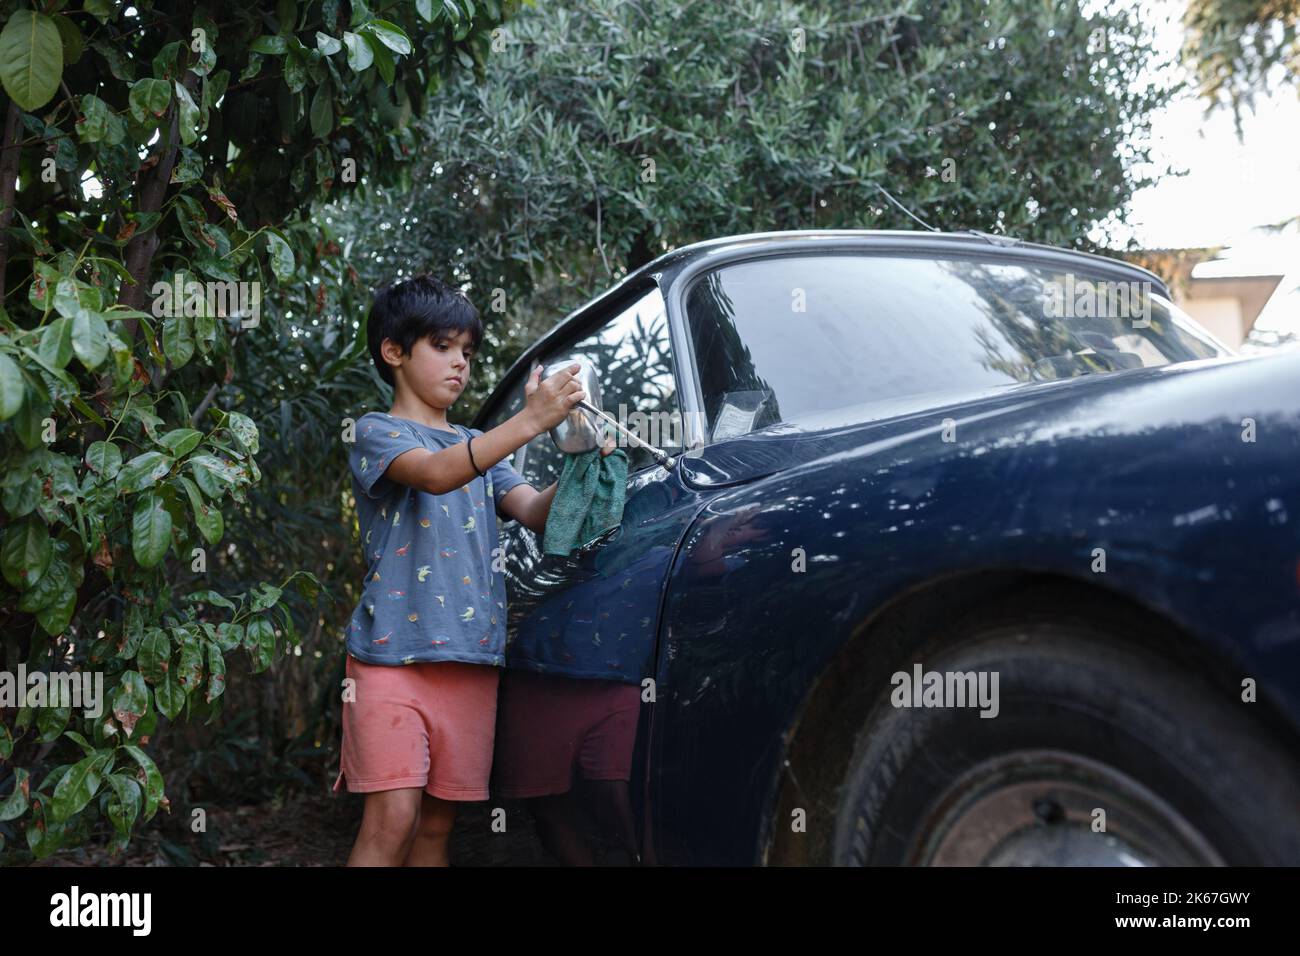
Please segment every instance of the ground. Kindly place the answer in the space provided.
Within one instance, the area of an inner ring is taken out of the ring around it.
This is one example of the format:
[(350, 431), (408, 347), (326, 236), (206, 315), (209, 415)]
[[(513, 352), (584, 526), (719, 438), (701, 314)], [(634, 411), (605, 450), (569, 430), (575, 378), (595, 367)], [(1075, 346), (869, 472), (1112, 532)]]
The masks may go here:
[[(203, 845), (195, 842), (192, 860), (174, 837), (165, 841), (157, 827), (138, 832), (127, 852), (114, 858), (103, 845), (63, 851), (35, 866), (163, 866), (174, 865), (223, 866), (339, 866), (345, 863), (359, 827), (363, 803), (361, 794), (296, 794), (281, 805), (245, 806), (226, 811), (212, 810), (207, 817), (208, 838)], [(462, 804), (451, 847), (452, 866), (544, 866), (556, 864), (536, 840), (531, 815), (521, 804), (506, 801), (508, 832), (491, 832), (491, 804), (484, 802)]]

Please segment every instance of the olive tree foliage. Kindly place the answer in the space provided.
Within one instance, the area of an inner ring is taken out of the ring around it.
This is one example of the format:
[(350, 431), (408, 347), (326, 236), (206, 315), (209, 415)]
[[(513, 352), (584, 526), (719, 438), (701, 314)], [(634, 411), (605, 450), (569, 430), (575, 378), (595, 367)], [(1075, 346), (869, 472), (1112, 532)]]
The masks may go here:
[(1257, 93), (1270, 91), (1274, 83), (1300, 89), (1300, 0), (1189, 0), (1184, 19), (1186, 36), (1182, 51), (1184, 60), (1192, 69), (1198, 84), (1198, 93), (1207, 100), (1207, 108), (1230, 106), (1240, 136), (1242, 110), (1253, 108)]
[[(683, 0), (596, 0), (525, 11), (492, 34), (482, 84), (457, 77), (419, 120), (431, 145), (419, 157), (412, 190), (387, 191), (387, 206), (335, 210), (345, 241), (371, 253), (361, 271), (368, 284), (428, 267), (461, 284), (487, 317), (496, 370), (565, 313), (666, 249), (714, 236), (777, 229), (842, 227), (924, 229), (916, 218), (945, 231), (973, 229), (1086, 249), (1094, 226), (1108, 237), (1133, 192), (1153, 180), (1146, 134), (1149, 116), (1171, 93), (1143, 79), (1158, 67), (1148, 26), (1121, 4), (1084, 16), (1076, 2), (1032, 0), (869, 0), (852, 4), (776, 0), (700, 3)], [(496, 374), (480, 368), (477, 385), (483, 388)]]
[[(287, 502), (283, 470), (265, 493), (262, 464), (282, 465), (309, 355), (325, 379), (347, 364), (353, 323), (326, 319), (354, 306), (339, 248), (310, 219), (317, 203), (397, 179), (418, 143), (409, 121), (454, 73), (483, 71), (490, 32), (516, 7), (514, 0), (286, 0), (257, 4), (93, 0), (80, 4), (0, 0), (0, 569), (0, 854), (40, 858), (99, 834), (124, 848), (139, 824), (169, 805), (157, 748), (173, 720), (217, 721), (230, 675), (291, 665), (302, 627), (318, 621), (318, 576), (297, 560), (320, 546), (308, 538), (292, 549), (263, 548)], [(316, 412), (333, 426), (324, 440), (338, 445), (344, 408)], [(53, 692), (71, 675), (90, 699)], [(19, 668), (43, 678), (16, 687)]]
[[(1241, 139), (1243, 110), (1253, 110), (1257, 94), (1271, 92), (1275, 86), (1290, 87), (1300, 96), (1300, 0), (1190, 0), (1183, 20), (1187, 32), (1181, 55), (1196, 79), (1199, 94), (1205, 99), (1207, 112), (1226, 107), (1231, 109), (1237, 134)], [(1263, 346), (1293, 342), (1294, 335), (1278, 337), (1252, 331), (1252, 340)], [(1300, 215), (1289, 215), (1266, 227), (1278, 231), (1300, 225)]]

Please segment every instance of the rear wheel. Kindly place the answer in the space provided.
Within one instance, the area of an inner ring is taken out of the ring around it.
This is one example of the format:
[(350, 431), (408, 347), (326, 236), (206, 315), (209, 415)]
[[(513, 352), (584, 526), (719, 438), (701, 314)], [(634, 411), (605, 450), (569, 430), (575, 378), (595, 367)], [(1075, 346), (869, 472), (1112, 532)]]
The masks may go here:
[[(1219, 865), (1300, 863), (1300, 779), (1296, 755), (1253, 720), (1252, 704), (1143, 650), (1137, 635), (1122, 635), (1083, 623), (1045, 620), (1010, 623), (984, 620), (960, 628), (920, 662), (925, 672), (971, 672), (997, 675), (997, 716), (982, 719), (978, 707), (894, 707), (886, 693), (872, 712), (851, 761), (836, 826), (834, 861), (844, 865)], [(911, 676), (913, 660), (899, 667)]]

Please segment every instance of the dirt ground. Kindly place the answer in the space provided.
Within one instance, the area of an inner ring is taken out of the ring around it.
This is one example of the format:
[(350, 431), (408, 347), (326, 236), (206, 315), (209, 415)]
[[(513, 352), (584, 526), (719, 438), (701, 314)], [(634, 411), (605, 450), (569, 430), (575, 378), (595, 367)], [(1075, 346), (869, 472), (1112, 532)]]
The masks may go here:
[[(364, 797), (358, 794), (299, 794), (279, 805), (248, 806), (226, 811), (213, 810), (208, 813), (206, 839), (193, 841), (194, 866), (342, 866), (346, 861), (360, 824)], [(537, 840), (530, 811), (521, 802), (463, 803), (451, 842), (452, 866), (543, 866), (556, 865)], [(163, 835), (156, 827), (139, 830), (128, 851), (113, 857), (106, 846), (90, 846), (58, 852), (53, 858), (32, 864), (38, 866), (100, 867), (105, 866), (168, 866), (187, 863), (166, 852)], [(506, 808), (507, 833), (493, 833), (491, 827), (491, 810), (496, 804)]]

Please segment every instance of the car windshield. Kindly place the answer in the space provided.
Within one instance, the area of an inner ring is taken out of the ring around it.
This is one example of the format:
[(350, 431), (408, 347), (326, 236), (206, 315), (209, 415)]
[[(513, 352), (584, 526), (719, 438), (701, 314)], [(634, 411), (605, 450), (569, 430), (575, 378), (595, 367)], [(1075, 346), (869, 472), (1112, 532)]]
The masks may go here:
[(1003, 385), (1046, 381), (1219, 356), (1224, 350), (1148, 283), (1067, 271), (1055, 264), (1034, 265), (962, 258), (822, 254), (748, 260), (722, 267), (695, 280), (686, 295), (686, 311), (711, 441), (803, 416), (847, 406), (936, 392), (978, 391)]

